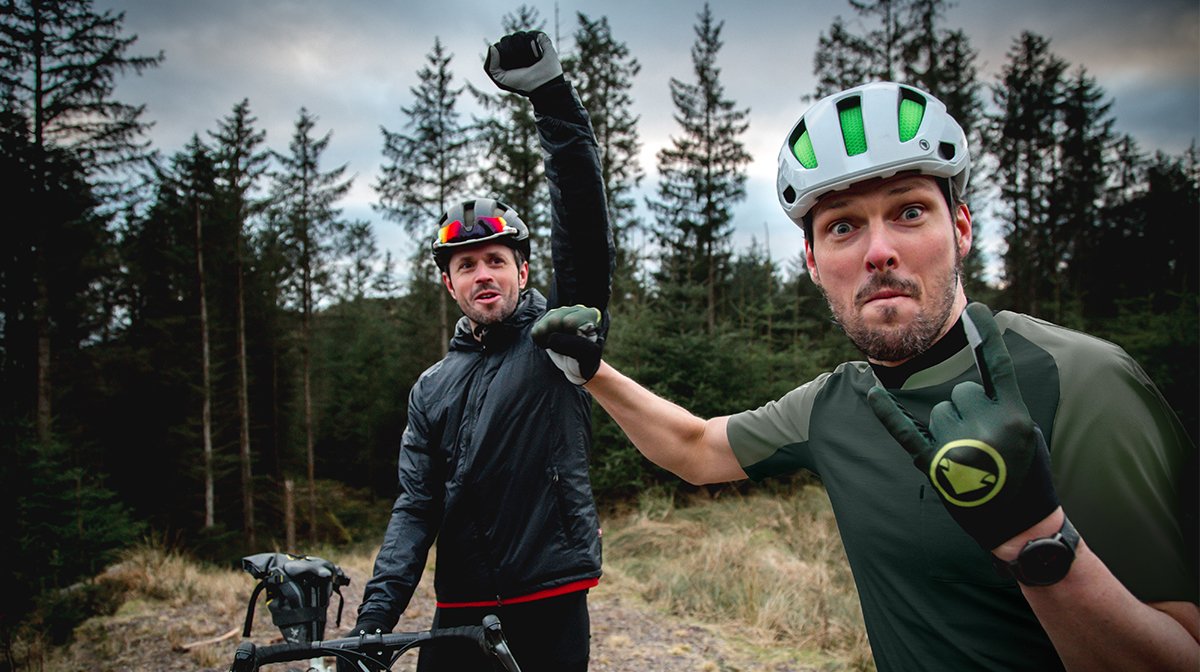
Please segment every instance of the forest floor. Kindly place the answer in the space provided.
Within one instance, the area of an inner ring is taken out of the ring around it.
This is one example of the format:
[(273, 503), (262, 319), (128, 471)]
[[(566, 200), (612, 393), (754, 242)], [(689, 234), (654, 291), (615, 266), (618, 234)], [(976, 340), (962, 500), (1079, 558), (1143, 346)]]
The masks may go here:
[[(668, 508), (624, 516), (606, 525), (605, 575), (589, 595), (591, 626), (591, 672), (849, 672), (874, 670), (852, 585), (823, 494), (804, 493), (794, 498), (749, 498), (680, 509)], [(90, 618), (77, 628), (69, 645), (49, 647), (36, 639), (18, 642), (11, 652), (17, 669), (44, 672), (219, 672), (227, 670), (239, 641), (254, 580), (242, 570), (215, 567), (153, 547), (134, 551), (95, 580), (111, 583), (122, 597), (112, 614)], [(363, 588), (373, 567), (373, 552), (343, 549), (312, 553), (335, 561), (352, 581), (343, 591), (341, 623), (337, 625), (338, 597), (332, 596), (324, 639), (346, 636), (354, 622)], [(436, 554), (395, 631), (419, 631), (430, 627), (434, 604), (432, 572)], [(272, 621), (265, 594), (258, 597), (250, 639), (261, 646), (282, 641)], [(403, 654), (392, 668), (398, 672), (415, 671), (416, 652)], [(264, 669), (286, 671), (287, 665), (272, 665)]]
[[(716, 627), (689, 623), (661, 612), (634, 597), (617, 594), (602, 582), (589, 596), (592, 631), (591, 672), (792, 672), (848, 669), (837, 661), (801, 663), (802, 652), (769, 651)], [(227, 669), (240, 638), (242, 613), (228, 619), (229, 610), (200, 602), (174, 605), (142, 601), (127, 604), (113, 616), (92, 619), (79, 630), (71, 647), (57, 652), (46, 668), (85, 671), (219, 672)], [(395, 631), (428, 629), (432, 610), (432, 596), (422, 589)], [(251, 639), (260, 645), (281, 642), (278, 631), (271, 623), (264, 599), (260, 598)], [(347, 591), (341, 628), (330, 623), (326, 638), (344, 635), (351, 625), (357, 606), (356, 591)], [(415, 671), (416, 652), (403, 654), (393, 669), (397, 672)], [(194, 646), (195, 642), (217, 637), (237, 627), (238, 634), (218, 642)], [(215, 611), (226, 616), (219, 619), (210, 618)], [(329, 612), (331, 620), (336, 615), (336, 607)]]

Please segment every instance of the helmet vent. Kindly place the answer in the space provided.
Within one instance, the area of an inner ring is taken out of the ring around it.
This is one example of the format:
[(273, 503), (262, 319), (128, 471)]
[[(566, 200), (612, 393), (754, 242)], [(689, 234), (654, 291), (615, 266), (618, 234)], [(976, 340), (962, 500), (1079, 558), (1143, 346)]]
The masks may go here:
[(946, 142), (940, 142), (938, 152), (940, 157), (948, 161), (953, 159), (956, 154), (956, 148), (952, 143)]
[(788, 204), (794, 203), (796, 199), (796, 192), (791, 186), (787, 186), (782, 193), (785, 200)]
[(898, 111), (898, 123), (899, 141), (904, 142), (909, 141), (915, 137), (920, 127), (925, 109), (925, 99), (908, 89), (901, 88), (901, 98)]
[(812, 144), (811, 138), (807, 130), (805, 123), (802, 119), (794, 130), (790, 142), (793, 154), (803, 167), (810, 169), (816, 168), (818, 164)]
[(868, 149), (866, 139), (860, 98), (856, 96), (839, 102), (837, 106), (842, 133), (847, 155), (853, 156), (865, 153)]

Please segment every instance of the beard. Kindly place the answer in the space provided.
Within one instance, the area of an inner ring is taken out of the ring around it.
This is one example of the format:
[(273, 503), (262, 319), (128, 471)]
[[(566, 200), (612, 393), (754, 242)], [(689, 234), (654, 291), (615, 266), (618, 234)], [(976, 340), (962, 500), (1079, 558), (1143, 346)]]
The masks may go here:
[(955, 263), (941, 281), (931, 288), (934, 302), (926, 308), (921, 308), (908, 324), (896, 324), (897, 312), (894, 308), (885, 308), (883, 314), (884, 324), (870, 326), (856, 309), (874, 293), (884, 289), (892, 289), (903, 292), (919, 303), (923, 292), (915, 282), (896, 277), (890, 272), (873, 276), (869, 282), (856, 293), (853, 306), (834, 300), (819, 286), (835, 321), (857, 348), (873, 360), (880, 362), (895, 362), (909, 359), (928, 350), (939, 337), (951, 315), (962, 268), (962, 256), (956, 254)]
[(519, 289), (513, 288), (505, 294), (499, 287), (487, 287), (478, 291), (494, 291), (500, 294), (500, 300), (489, 306), (482, 309), (475, 304), (473, 298), (480, 292), (476, 291), (467, 301), (459, 301), (459, 307), (475, 328), (489, 326), (503, 322), (515, 312), (519, 301)]

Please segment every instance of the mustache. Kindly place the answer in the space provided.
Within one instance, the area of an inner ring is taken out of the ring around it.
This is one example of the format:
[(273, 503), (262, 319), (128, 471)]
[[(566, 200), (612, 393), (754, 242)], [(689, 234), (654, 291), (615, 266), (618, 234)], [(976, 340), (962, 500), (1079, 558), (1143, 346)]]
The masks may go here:
[(920, 288), (915, 282), (895, 276), (891, 273), (870, 276), (868, 283), (859, 289), (855, 296), (855, 303), (860, 305), (867, 301), (874, 294), (884, 289), (899, 291), (915, 299), (920, 299)]
[(478, 297), (481, 293), (488, 292), (493, 292), (499, 294), (504, 294), (499, 287), (495, 285), (488, 285), (486, 286), (478, 287), (472, 292), (471, 297), (472, 300)]

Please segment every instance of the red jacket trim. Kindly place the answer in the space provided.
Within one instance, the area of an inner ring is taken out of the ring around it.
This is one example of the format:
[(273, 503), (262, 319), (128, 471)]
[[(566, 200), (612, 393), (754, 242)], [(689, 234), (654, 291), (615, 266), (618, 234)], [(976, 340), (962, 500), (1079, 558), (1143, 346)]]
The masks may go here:
[(535, 592), (527, 595), (504, 599), (497, 596), (495, 600), (466, 602), (449, 602), (437, 601), (435, 605), (439, 608), (458, 608), (502, 606), (522, 603), (545, 599), (579, 591), (587, 590), (598, 585), (599, 577), (594, 577)]

